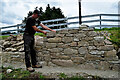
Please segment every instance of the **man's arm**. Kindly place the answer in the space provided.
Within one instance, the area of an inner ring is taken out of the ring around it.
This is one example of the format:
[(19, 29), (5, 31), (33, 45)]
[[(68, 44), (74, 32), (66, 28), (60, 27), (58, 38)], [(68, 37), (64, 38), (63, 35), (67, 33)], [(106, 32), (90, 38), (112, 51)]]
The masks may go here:
[(48, 32), (44, 31), (43, 31), (39, 29), (35, 26), (32, 26), (35, 31), (44, 33), (45, 34)]
[(41, 27), (47, 30), (49, 30), (55, 32), (56, 32), (56, 31), (49, 28), (41, 23), (42, 24), (39, 24)]

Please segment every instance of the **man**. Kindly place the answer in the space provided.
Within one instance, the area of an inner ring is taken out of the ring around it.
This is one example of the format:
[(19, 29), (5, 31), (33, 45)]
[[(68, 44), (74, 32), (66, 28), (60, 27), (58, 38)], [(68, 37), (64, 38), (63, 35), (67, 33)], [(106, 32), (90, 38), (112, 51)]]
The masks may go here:
[[(27, 20), (24, 33), (23, 37), (24, 41), (24, 45), (25, 57), (25, 61), (26, 67), (28, 71), (32, 72), (36, 71), (32, 68), (42, 68), (42, 66), (37, 65), (36, 56), (36, 52), (34, 48), (34, 35), (36, 31), (39, 32), (41, 32), (45, 34), (48, 32), (44, 31), (43, 31), (37, 28), (36, 25), (36, 24), (38, 21), (35, 20), (40, 17), (40, 14), (38, 10), (34, 10), (33, 15), (32, 13), (32, 17), (31, 15)], [(49, 30), (55, 32), (57, 32), (53, 30), (44, 25), (40, 22), (39, 23), (39, 25), (47, 30)], [(30, 61), (30, 57), (31, 55), (31, 64)], [(32, 63), (32, 67), (31, 65)], [(30, 56), (29, 55), (30, 53)]]

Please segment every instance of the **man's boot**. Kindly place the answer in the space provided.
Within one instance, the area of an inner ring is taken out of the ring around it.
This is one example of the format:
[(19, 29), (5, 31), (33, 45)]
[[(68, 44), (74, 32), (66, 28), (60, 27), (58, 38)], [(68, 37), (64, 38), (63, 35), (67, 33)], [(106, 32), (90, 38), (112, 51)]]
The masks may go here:
[(42, 68), (42, 66), (40, 65), (32, 65), (32, 68)]
[(27, 70), (30, 72), (34, 72), (35, 71), (32, 67), (28, 67)]

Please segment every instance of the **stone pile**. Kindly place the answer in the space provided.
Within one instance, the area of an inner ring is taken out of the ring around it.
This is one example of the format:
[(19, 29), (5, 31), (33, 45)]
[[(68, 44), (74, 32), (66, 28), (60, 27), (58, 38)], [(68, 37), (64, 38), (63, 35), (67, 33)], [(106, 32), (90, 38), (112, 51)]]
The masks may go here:
[[(16, 36), (12, 35), (9, 35), (11, 36), (4, 40), (1, 40), (0, 47), (2, 47), (2, 51), (7, 52), (23, 52), (24, 50), (24, 45), (23, 36), (24, 35), (20, 34)], [(35, 42), (39, 43), (38, 42), (40, 43), (38, 44), (43, 43), (43, 37), (39, 36), (35, 36)], [(36, 43), (35, 44), (36, 46)]]

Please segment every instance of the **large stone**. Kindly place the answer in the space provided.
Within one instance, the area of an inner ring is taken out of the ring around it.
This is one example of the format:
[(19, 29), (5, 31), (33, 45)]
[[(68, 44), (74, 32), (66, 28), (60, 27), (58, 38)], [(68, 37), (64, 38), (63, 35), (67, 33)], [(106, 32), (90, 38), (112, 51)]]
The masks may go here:
[(10, 47), (13, 47), (19, 46), (25, 43), (24, 42), (24, 41), (21, 41), (21, 42), (14, 44)]
[(62, 34), (67, 34), (68, 33), (68, 29), (64, 29), (64, 30), (57, 31), (58, 35), (59, 33)]
[(47, 38), (52, 38), (56, 36), (56, 33), (54, 32), (48, 32), (47, 34)]
[(109, 51), (114, 49), (114, 46), (112, 45), (106, 45), (104, 46), (100, 46), (98, 49), (98, 50), (103, 51)]
[(98, 69), (105, 70), (109, 70), (110, 68), (110, 64), (109, 63), (105, 61), (101, 61), (98, 66)]
[(94, 37), (95, 40), (99, 42), (104, 42), (104, 37), (100, 36), (96, 36), (98, 37)]
[(48, 50), (51, 52), (54, 53), (59, 53), (63, 51), (63, 48), (53, 48)]
[(103, 59), (99, 56), (88, 54), (85, 55), (85, 60), (98, 60)]
[(79, 33), (81, 34), (76, 34), (75, 37), (81, 39), (81, 38), (85, 38), (87, 36), (83, 33)]
[(78, 54), (78, 51), (74, 49), (68, 48), (64, 50), (64, 54)]
[(97, 33), (95, 31), (91, 31), (87, 33), (87, 35), (92, 37), (97, 36)]
[(55, 48), (57, 44), (55, 43), (47, 43), (45, 44), (46, 48)]
[(64, 37), (66, 35), (64, 34), (56, 34), (56, 37)]
[(79, 64), (83, 64), (86, 60), (82, 57), (72, 57), (71, 59), (74, 63)]
[(94, 46), (88, 46), (88, 48), (89, 50), (93, 50), (98, 49)]
[(36, 37), (35, 35), (35, 46), (39, 46), (43, 45), (43, 37), (37, 35)]
[(75, 34), (73, 33), (78, 33), (78, 29), (73, 29), (69, 30), (69, 32), (70, 33)]
[(75, 47), (77, 46), (77, 42), (72, 42), (70, 45), (70, 46)]
[(65, 43), (69, 43), (73, 41), (73, 37), (65, 37), (61, 40)]
[(69, 48), (70, 47), (69, 44), (58, 43), (57, 46), (59, 48)]
[(78, 44), (79, 47), (85, 46), (89, 46), (89, 43), (86, 41), (82, 41), (78, 42)]
[(107, 58), (109, 58), (114, 59), (112, 58), (116, 59), (117, 55), (116, 54), (116, 50), (111, 50), (113, 51), (109, 51), (105, 52), (104, 56)]
[(104, 41), (103, 42), (101, 41), (102, 42), (94, 41), (94, 45), (97, 46), (104, 46), (104, 44), (105, 46)]
[(52, 60), (52, 63), (57, 64), (55, 65), (66, 67), (70, 67), (74, 66), (74, 62), (73, 64), (72, 60)]
[(3, 44), (4, 47), (6, 48), (11, 46), (12, 44), (11, 45), (10, 41), (5, 41)]
[(104, 54), (104, 51), (103, 51), (94, 50), (89, 52), (90, 54), (99, 55), (97, 54), (101, 55)]
[(87, 54), (88, 53), (88, 49), (86, 47), (83, 47), (79, 48), (78, 52), (79, 50), (79, 54)]
[(5, 51), (9, 51), (8, 52), (10, 51), (13, 52), (18, 51), (14, 48), (6, 48)]
[(53, 43), (60, 43), (61, 42), (61, 38), (50, 38), (49, 37), (48, 42)]
[(105, 39), (104, 41), (106, 45), (112, 45), (112, 42), (108, 41), (110, 40)]
[(16, 40), (19, 41), (23, 40), (23, 36), (24, 35), (20, 34), (16, 36)]

